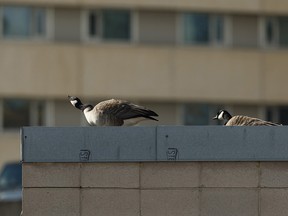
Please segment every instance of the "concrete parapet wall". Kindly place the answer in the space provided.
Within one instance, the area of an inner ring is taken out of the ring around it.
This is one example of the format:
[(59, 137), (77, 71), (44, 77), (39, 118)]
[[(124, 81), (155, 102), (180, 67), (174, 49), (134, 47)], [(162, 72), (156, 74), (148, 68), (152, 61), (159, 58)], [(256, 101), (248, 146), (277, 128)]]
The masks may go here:
[(258, 216), (274, 215), (281, 216), (287, 216), (288, 208), (288, 162), (156, 162), (146, 162), (144, 163), (23, 163), (23, 210), (24, 216), (62, 216), (66, 215), (73, 216), (88, 216), (92, 215), (103, 216), (176, 216), (194, 216), (229, 216), (233, 215)]
[(287, 216), (288, 210), (288, 127), (212, 127), (158, 126), (156, 127), (76, 127), (56, 128), (36, 127), (22, 128), (23, 191), (23, 216), (171, 216)]
[(181, 161), (288, 161), (288, 126), (274, 127), (248, 127), (194, 126), (140, 126), (138, 127), (24, 127), (22, 130), (22, 160), (25, 162), (128, 162), (159, 161), (168, 161), (172, 160)]

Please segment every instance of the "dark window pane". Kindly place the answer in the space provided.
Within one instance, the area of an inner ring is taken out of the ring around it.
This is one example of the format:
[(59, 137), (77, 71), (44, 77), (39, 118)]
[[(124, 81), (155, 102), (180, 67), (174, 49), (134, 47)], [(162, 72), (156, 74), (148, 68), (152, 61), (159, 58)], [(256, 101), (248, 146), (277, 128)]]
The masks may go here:
[(286, 125), (288, 124), (288, 107), (281, 107), (279, 108), (280, 122), (281, 124)]
[(209, 41), (209, 34), (210, 36), (209, 29), (209, 15), (207, 14), (185, 14), (184, 17), (184, 38), (185, 42), (192, 43), (207, 44)]
[(184, 124), (187, 125), (208, 125), (209, 123), (209, 105), (201, 104), (196, 104), (192, 105), (186, 105), (185, 108), (185, 115)]
[(97, 35), (97, 15), (93, 12), (92, 11), (89, 15), (89, 35), (92, 36), (92, 37)]
[(16, 128), (29, 125), (29, 118), (30, 120), (29, 111), (29, 102), (24, 100), (9, 99), (5, 99), (4, 102), (4, 120), (3, 124), (4, 128)]
[(130, 12), (125, 10), (104, 10), (102, 14), (103, 15), (102, 20), (103, 18), (103, 38), (106, 39), (118, 39), (129, 40), (130, 38)]
[(283, 46), (288, 46), (288, 17), (280, 17), (279, 20), (279, 44)]
[(29, 36), (30, 32), (31, 14), (31, 9), (30, 9), (26, 7), (3, 7), (3, 36), (6, 37), (25, 37)]
[(268, 121), (272, 121), (273, 122), (274, 121), (273, 116), (273, 112), (272, 108), (268, 107), (266, 111), (266, 120)]
[(275, 30), (273, 21), (270, 19), (269, 18), (266, 22), (266, 43), (270, 45), (274, 43), (273, 42), (275, 39)]

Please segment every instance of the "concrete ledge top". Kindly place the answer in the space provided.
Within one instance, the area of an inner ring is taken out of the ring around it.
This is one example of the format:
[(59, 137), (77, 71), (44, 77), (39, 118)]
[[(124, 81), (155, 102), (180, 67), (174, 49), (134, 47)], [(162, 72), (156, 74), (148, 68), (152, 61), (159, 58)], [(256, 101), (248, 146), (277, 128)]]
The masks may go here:
[(133, 162), (156, 161), (255, 161), (288, 161), (288, 126), (274, 127), (234, 127), (212, 126), (138, 126), (136, 127), (23, 127), (21, 130), (21, 153), (23, 162)]

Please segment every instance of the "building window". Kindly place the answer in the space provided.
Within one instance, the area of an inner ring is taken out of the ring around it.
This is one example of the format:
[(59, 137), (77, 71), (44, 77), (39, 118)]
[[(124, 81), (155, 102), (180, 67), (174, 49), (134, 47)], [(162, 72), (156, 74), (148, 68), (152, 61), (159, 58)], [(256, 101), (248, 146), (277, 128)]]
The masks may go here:
[(44, 103), (42, 102), (25, 100), (23, 99), (4, 99), (3, 102), (3, 122), (2, 124), (4, 129), (15, 129), (24, 126), (32, 126), (43, 125), (44, 123)]
[(30, 116), (29, 107), (29, 102), (24, 100), (5, 99), (3, 102), (3, 127), (6, 129), (17, 128), (23, 126), (29, 126), (29, 120)]
[(207, 14), (185, 14), (184, 17), (184, 38), (185, 42), (189, 43), (202, 44), (208, 44), (209, 40), (209, 15)]
[(278, 18), (279, 24), (279, 45), (284, 47), (288, 47), (288, 17), (280, 17)]
[(103, 38), (108, 39), (130, 39), (130, 12), (128, 11), (107, 10), (106, 10), (104, 11), (103, 12)]
[(53, 125), (56, 126), (79, 126), (81, 123), (81, 119), (83, 114), (80, 112), (74, 112), (76, 111), (74, 107), (66, 101), (61, 100), (57, 101), (54, 101), (54, 121)]
[(265, 21), (265, 32), (264, 30), (265, 38), (265, 46), (271, 46), (288, 47), (288, 17), (283, 17), (268, 17), (264, 19)]
[(267, 44), (267, 45), (271, 46), (276, 44), (277, 42), (277, 37), (278, 39), (277, 32), (277, 23), (275, 19), (271, 18), (267, 18), (265, 24), (265, 40)]
[(26, 7), (12, 6), (6, 6), (2, 8), (2, 15), (1, 19), (2, 29), (2, 36), (5, 38), (20, 38), (41, 37), (45, 37), (46, 33), (46, 14), (45, 9), (39, 8)]
[(288, 107), (286, 106), (274, 106), (272, 107), (267, 107), (266, 112), (266, 119), (273, 122), (285, 125), (288, 125)]
[(184, 25), (184, 41), (185, 43), (194, 44), (199, 44), (201, 45), (217, 43), (218, 44), (223, 44), (224, 40), (224, 18), (221, 16), (215, 15), (211, 15), (204, 13), (187, 13), (183, 15)]
[(87, 19), (88, 21), (88, 34), (90, 39), (113, 40), (117, 40), (126, 41), (130, 40), (131, 36), (131, 15), (130, 11), (126, 10), (98, 10), (96, 11), (90, 11), (89, 10)]
[(217, 113), (220, 109), (220, 106), (216, 106), (207, 104), (188, 104), (184, 105), (184, 124), (187, 125), (216, 125), (221, 123), (218, 121), (213, 120), (213, 118)]

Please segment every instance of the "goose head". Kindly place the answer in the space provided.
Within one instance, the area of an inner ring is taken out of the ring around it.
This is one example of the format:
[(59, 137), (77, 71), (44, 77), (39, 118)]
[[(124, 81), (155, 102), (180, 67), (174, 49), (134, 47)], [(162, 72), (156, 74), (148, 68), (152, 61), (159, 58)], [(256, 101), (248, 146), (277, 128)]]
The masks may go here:
[(216, 119), (221, 120), (227, 120), (227, 121), (232, 118), (232, 117), (228, 111), (224, 110), (220, 110), (217, 114), (213, 119), (214, 120), (218, 120)]
[(71, 104), (75, 107), (79, 109), (81, 109), (82, 104), (83, 105), (80, 99), (74, 96), (69, 96), (68, 94), (68, 98)]
[(83, 112), (87, 112), (92, 110), (93, 108), (93, 106), (89, 104), (83, 104), (80, 99), (74, 96), (69, 96), (68, 94), (68, 98), (70, 102), (75, 108), (79, 109)]

